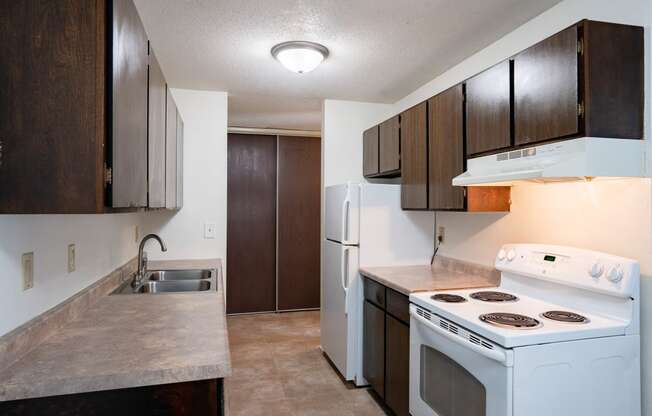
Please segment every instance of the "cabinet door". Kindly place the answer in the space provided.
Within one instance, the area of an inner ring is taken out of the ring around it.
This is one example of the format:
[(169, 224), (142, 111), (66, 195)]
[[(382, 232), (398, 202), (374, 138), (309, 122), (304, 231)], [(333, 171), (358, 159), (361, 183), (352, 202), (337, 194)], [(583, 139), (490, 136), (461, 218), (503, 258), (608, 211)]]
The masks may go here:
[(464, 124), (463, 111), (464, 101), (462, 85), (460, 84), (449, 89), (430, 99), (429, 106), (429, 208), (437, 210), (459, 210), (464, 209), (464, 188), (452, 186), (452, 179), (464, 171), (464, 152), (463, 148), (464, 132)]
[(409, 334), (409, 326), (401, 322), (390, 315), (386, 315), (386, 372), (385, 377), (386, 381), (385, 402), (393, 411), (398, 416), (409, 416), (409, 349), (410, 345)]
[(427, 120), (427, 104), (424, 102), (401, 113), (401, 134), (402, 166), (401, 205), (403, 209), (428, 209), (428, 182)]
[(148, 165), (147, 161), (148, 151), (147, 139), (148, 57), (148, 39), (134, 4), (132, 0), (114, 0), (113, 5), (113, 134), (112, 143), (112, 203), (113, 207), (143, 207), (147, 205), (147, 183)]
[(375, 126), (363, 132), (363, 176), (376, 175), (379, 171), (379, 126)]
[(577, 27), (573, 26), (560, 32), (529, 48), (514, 58), (514, 100), (515, 144), (520, 145), (575, 135), (579, 132), (578, 107), (578, 42)]
[(176, 205), (177, 209), (181, 209), (183, 206), (183, 186), (184, 166), (183, 162), (184, 134), (184, 124), (179, 112), (177, 108), (177, 154), (176, 175), (177, 179), (176, 184)]
[(384, 173), (399, 170), (400, 168), (400, 139), (399, 120), (398, 116), (396, 116), (380, 124), (379, 129), (379, 172)]
[(165, 186), (166, 131), (166, 84), (164, 76), (153, 50), (150, 47), (149, 59), (148, 124), (148, 206), (154, 208), (161, 208), (165, 207)]
[(510, 125), (511, 111), (511, 90), (510, 61), (504, 61), (466, 81), (466, 124), (467, 134), (466, 141), (467, 145), (466, 154), (471, 155), (506, 148), (511, 145), (511, 129)]
[(177, 150), (177, 125), (178, 117), (176, 105), (168, 87), (167, 92), (167, 106), (166, 129), (166, 205), (166, 209), (177, 209)]
[(368, 301), (364, 301), (364, 315), (363, 362), (363, 374), (365, 378), (380, 397), (385, 397), (385, 312)]

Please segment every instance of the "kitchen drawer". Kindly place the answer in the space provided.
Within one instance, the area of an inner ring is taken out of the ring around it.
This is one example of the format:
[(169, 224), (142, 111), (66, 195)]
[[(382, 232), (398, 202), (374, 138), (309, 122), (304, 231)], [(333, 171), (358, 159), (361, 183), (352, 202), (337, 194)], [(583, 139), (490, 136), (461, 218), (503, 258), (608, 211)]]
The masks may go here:
[(409, 324), (409, 300), (408, 296), (395, 291), (391, 289), (387, 289), (386, 294), (386, 311), (393, 316), (404, 323)]
[(386, 305), (386, 295), (384, 286), (368, 278), (365, 278), (364, 289), (364, 298), (369, 301), (384, 309)]

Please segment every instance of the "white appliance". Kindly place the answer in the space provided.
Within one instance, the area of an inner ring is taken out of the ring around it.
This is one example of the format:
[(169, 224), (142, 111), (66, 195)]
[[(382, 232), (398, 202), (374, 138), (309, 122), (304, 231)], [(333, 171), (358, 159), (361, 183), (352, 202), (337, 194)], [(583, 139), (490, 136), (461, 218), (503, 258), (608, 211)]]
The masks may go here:
[(642, 140), (635, 140), (587, 137), (558, 142), (469, 159), (467, 163), (467, 171), (453, 179), (452, 184), (456, 186), (508, 185), (521, 181), (552, 182), (582, 180), (600, 177), (648, 177), (646, 162), (646, 142)]
[(428, 264), (433, 248), (434, 215), (430, 212), (402, 211), (400, 205), (400, 185), (386, 185), (348, 183), (325, 188), (325, 239), (323, 247), (323, 264), (321, 284), (321, 347), (346, 380), (352, 381), (358, 386), (367, 384), (362, 375), (362, 310), (363, 298), (361, 277), (358, 272), (360, 266), (372, 266)]
[(410, 296), (410, 411), (413, 416), (447, 416), (462, 415), (485, 416), (640, 416), (640, 380), (639, 265), (636, 261), (597, 252), (567, 247), (525, 244), (505, 245), (496, 256), (495, 267), (502, 272), (500, 285), (496, 288), (415, 293)]

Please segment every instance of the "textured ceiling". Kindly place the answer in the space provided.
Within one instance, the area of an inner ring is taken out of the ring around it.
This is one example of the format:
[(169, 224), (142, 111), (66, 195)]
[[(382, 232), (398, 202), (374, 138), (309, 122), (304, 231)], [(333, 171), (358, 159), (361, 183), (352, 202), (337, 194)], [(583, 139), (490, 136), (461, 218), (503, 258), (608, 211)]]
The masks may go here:
[[(229, 126), (320, 129), (321, 100), (325, 98), (380, 102), (394, 102), (444, 71), (560, 1), (556, 0), (230, 0), (134, 0), (169, 83), (172, 87), (229, 91)], [(273, 45), (288, 40), (307, 40), (322, 43), (330, 49), (330, 57), (313, 72), (300, 75), (288, 71), (272, 58), (269, 51)]]

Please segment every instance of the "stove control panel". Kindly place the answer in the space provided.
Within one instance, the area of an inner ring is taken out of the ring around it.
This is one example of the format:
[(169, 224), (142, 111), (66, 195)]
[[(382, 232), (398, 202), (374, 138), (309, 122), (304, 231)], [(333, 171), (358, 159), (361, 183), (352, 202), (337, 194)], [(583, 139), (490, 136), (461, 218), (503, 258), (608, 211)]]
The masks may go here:
[(508, 272), (514, 275), (550, 281), (561, 284), (619, 297), (630, 297), (638, 291), (640, 267), (637, 261), (604, 253), (570, 247), (533, 244), (508, 244), (501, 248), (495, 260), (495, 267), (502, 272)]

